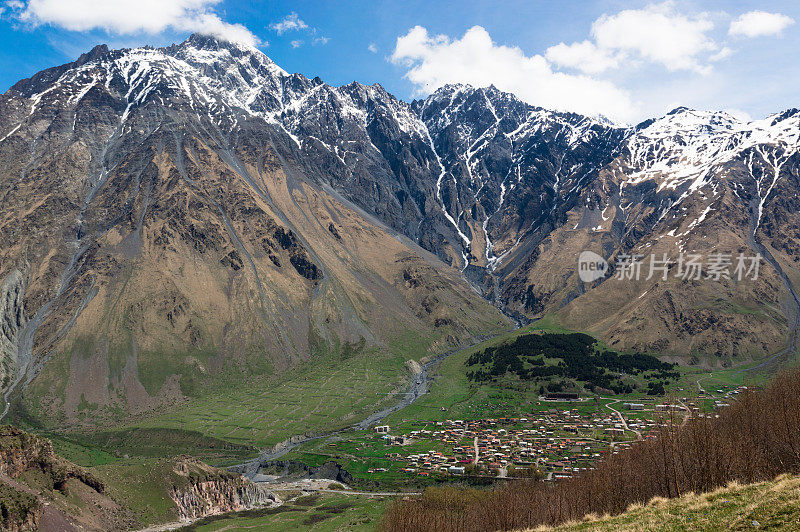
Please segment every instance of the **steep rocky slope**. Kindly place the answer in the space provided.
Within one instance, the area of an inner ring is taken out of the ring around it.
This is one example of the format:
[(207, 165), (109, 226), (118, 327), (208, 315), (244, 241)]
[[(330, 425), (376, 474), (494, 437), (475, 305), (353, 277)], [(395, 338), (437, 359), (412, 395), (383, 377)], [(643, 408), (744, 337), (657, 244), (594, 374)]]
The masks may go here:
[[(669, 354), (711, 365), (737, 363), (779, 352), (797, 323), (798, 152), (798, 112), (790, 111), (747, 124), (728, 115), (682, 109), (634, 127), (620, 127), (592, 118), (533, 107), (491, 87), (446, 86), (422, 101), (402, 102), (377, 85), (348, 84), (339, 88), (283, 70), (258, 50), (195, 35), (168, 48), (112, 50), (100, 45), (73, 63), (48, 69), (18, 83), (0, 98), (0, 281), (0, 371), (6, 387), (25, 392), (20, 408), (48, 423), (113, 422), (182, 404), (195, 404), (220, 378), (260, 380), (311, 365), (324, 354), (340, 353), (420, 358), (509, 324), (488, 302), (523, 321), (553, 312), (569, 327), (594, 331), (616, 347)], [(623, 254), (758, 253), (765, 257), (758, 280), (686, 280), (670, 275), (636, 282), (614, 279), (613, 267), (602, 280), (584, 284), (577, 276), (577, 256), (589, 248), (612, 262)], [(397, 347), (408, 334), (424, 339), (409, 356)]]
[[(471, 290), (459, 274), (304, 170), (297, 140), (275, 116), (288, 112), (299, 94), (317, 82), (286, 74), (260, 52), (193, 35), (187, 42), (168, 48), (112, 51), (100, 46), (70, 64), (44, 71), (12, 87), (0, 100), (3, 131), (0, 140), (2, 218), (3, 364), (16, 370), (15, 389), (26, 393), (22, 407), (45, 423), (109, 423), (194, 401), (222, 378), (263, 379), (314, 363), (324, 353), (420, 357), (507, 326), (509, 322)], [(410, 332), (425, 338), (418, 353), (400, 353), (389, 345)]]
[[(725, 113), (703, 112), (683, 108), (631, 128), (620, 128), (593, 119), (534, 108), (494, 89), (448, 86), (415, 105), (431, 133), (443, 171), (437, 182), (437, 196), (461, 239), (463, 260), (454, 259), (489, 299), (512, 315), (531, 318), (554, 312), (571, 328), (593, 330), (618, 348), (681, 355), (688, 361), (695, 355), (716, 355), (703, 363), (737, 363), (779, 351), (794, 335), (799, 307), (796, 295), (798, 216), (797, 202), (800, 114), (794, 109), (748, 124)], [(731, 255), (731, 275), (739, 255), (763, 257), (757, 279), (743, 282), (703, 277), (699, 280), (676, 278), (679, 255), (700, 255), (703, 264), (716, 254)], [(582, 283), (578, 277), (578, 254), (590, 249), (613, 264), (622, 255), (639, 255), (646, 263), (641, 282), (615, 281), (613, 267), (598, 283)], [(672, 263), (666, 280), (659, 275), (648, 280), (650, 255), (662, 258), (665, 253)], [(421, 237), (422, 245), (448, 255), (430, 243), (431, 236)]]
[[(554, 240), (587, 239), (580, 245), (611, 258), (623, 254), (640, 254), (646, 262), (667, 255), (672, 261), (665, 279), (659, 271), (648, 281), (645, 267), (640, 282), (612, 279), (587, 291), (560, 312), (568, 324), (596, 329), (615, 345), (659, 352), (715, 355), (724, 363), (737, 363), (781, 350), (788, 336), (792, 344), (800, 307), (796, 296), (798, 255), (793, 243), (798, 236), (797, 186), (800, 115), (796, 110), (751, 123), (743, 123), (726, 114), (678, 109), (663, 118), (640, 126), (624, 145), (619, 157), (601, 171), (593, 187), (582, 194), (581, 206), (570, 212), (568, 222), (550, 237)], [(700, 277), (680, 275), (680, 254), (687, 260), (694, 254), (699, 255), (704, 269)], [(736, 275), (740, 256), (750, 257), (761, 254), (759, 275)], [(717, 253), (727, 257), (729, 265), (721, 277), (708, 268)], [(573, 278), (563, 284), (562, 294), (571, 287), (574, 298), (586, 286)]]

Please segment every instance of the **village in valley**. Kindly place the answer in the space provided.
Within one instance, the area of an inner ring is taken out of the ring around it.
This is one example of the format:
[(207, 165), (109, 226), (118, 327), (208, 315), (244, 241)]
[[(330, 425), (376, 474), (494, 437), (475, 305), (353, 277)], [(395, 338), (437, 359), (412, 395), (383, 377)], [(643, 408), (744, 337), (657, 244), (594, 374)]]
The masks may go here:
[(405, 473), (426, 476), (433, 474), (487, 476), (502, 478), (536, 478), (543, 474), (549, 479), (571, 476), (573, 472), (591, 467), (591, 463), (615, 448), (628, 445), (626, 431), (622, 422), (612, 414), (603, 418), (583, 415), (576, 411), (552, 408), (542, 414), (528, 418), (501, 418), (470, 421), (452, 420), (425, 423), (423, 427), (398, 436), (392, 435), (389, 426), (376, 427), (374, 431), (391, 445), (402, 446), (412, 442), (440, 442), (449, 448), (444, 451), (438, 450), (406, 455), (400, 451), (386, 454), (404, 466), (399, 469)]
[[(701, 390), (690, 397), (640, 397), (633, 399), (606, 397), (584, 397), (571, 393), (550, 393), (539, 397), (525, 416), (466, 419), (418, 420), (405, 419), (321, 442), (298, 455), (305, 462), (339, 461), (360, 482), (421, 485), (456, 481), (535, 479), (551, 481), (570, 477), (592, 468), (596, 462), (609, 454), (617, 453), (640, 441), (656, 437), (660, 430), (687, 423), (692, 417), (717, 416), (719, 409), (726, 407), (729, 398), (748, 388), (741, 386), (725, 386), (710, 392)], [(446, 409), (441, 406), (439, 414), (446, 415)]]

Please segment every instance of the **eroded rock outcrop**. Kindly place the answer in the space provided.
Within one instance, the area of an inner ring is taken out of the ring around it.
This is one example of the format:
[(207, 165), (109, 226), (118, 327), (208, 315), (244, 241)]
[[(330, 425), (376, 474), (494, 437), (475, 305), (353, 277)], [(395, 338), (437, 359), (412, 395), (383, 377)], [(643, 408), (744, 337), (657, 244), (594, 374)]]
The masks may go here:
[(4, 483), (0, 483), (0, 527), (3, 531), (16, 532), (30, 531), (38, 529), (43, 510), (43, 505), (32, 495), (8, 485)]
[(181, 456), (174, 467), (175, 479), (170, 495), (177, 506), (180, 518), (184, 520), (272, 505), (277, 502), (276, 497), (268, 490), (247, 480), (238, 474), (216, 469), (188, 456)]

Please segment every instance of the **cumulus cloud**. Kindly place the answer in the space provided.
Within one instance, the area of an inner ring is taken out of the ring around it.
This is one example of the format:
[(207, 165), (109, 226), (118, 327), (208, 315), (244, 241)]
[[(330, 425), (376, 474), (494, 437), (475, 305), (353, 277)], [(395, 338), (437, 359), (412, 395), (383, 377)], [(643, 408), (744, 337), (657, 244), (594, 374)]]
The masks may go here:
[(612, 15), (605, 14), (593, 22), (591, 30), (591, 40), (570, 44), (561, 43), (548, 49), (545, 57), (561, 67), (577, 69), (587, 73), (598, 73), (621, 66), (646, 62), (658, 64), (671, 71), (686, 70), (707, 74), (712, 70), (708, 62), (725, 58), (731, 52), (720, 47), (709, 35), (715, 26), (707, 12), (689, 16), (677, 12), (672, 1), (659, 4), (651, 4), (642, 9), (628, 9)]
[(778, 36), (787, 28), (795, 23), (794, 19), (788, 16), (778, 13), (772, 13), (755, 10), (741, 15), (736, 19), (732, 21), (729, 30), (729, 34), (733, 36), (751, 37), (768, 36)]
[(593, 23), (591, 33), (599, 49), (616, 51), (663, 65), (669, 70), (691, 70), (703, 73), (707, 68), (703, 63), (704, 54), (717, 52), (720, 48), (707, 34), (715, 27), (708, 14), (703, 13), (693, 16), (687, 16), (677, 12), (672, 2), (668, 2), (661, 4), (654, 4), (638, 10), (625, 10), (613, 15), (603, 15)]
[(300, 31), (308, 28), (308, 25), (304, 21), (300, 19), (297, 13), (292, 12), (279, 22), (271, 24), (270, 28), (280, 35), (289, 31)]
[(617, 120), (630, 120), (636, 112), (628, 94), (611, 83), (586, 76), (555, 72), (546, 58), (540, 55), (526, 56), (522, 49), (496, 44), (482, 26), (474, 26), (459, 39), (452, 39), (445, 35), (429, 35), (425, 27), (415, 26), (406, 35), (398, 37), (391, 61), (409, 69), (404, 76), (415, 84), (420, 95), (429, 93), (448, 83), (465, 83), (480, 87), (494, 85), (501, 90), (512, 92), (529, 103), (548, 108), (573, 111), (591, 115), (602, 114)]
[(378, 51), (378, 49), (375, 43), (370, 43), (367, 48), (371, 53), (377, 53)]
[(127, 35), (140, 33), (157, 34), (169, 29), (203, 33), (231, 41), (256, 46), (265, 44), (244, 26), (240, 24), (231, 24), (222, 20), (213, 8), (221, 0), (29, 0), (25, 2), (14, 0), (7, 4), (19, 21), (35, 26), (49, 24), (74, 31), (84, 31), (100, 29), (112, 34)]
[[(678, 12), (673, 1), (651, 4), (641, 9), (627, 9), (614, 14), (604, 14), (592, 23), (590, 39), (570, 44), (562, 43), (548, 48), (545, 55), (550, 62), (563, 68), (579, 70), (588, 74), (596, 74), (623, 66), (636, 66), (647, 63), (660, 65), (670, 71), (691, 71), (702, 74), (709, 74), (712, 69), (711, 64), (730, 57), (733, 53), (731, 48), (715, 41), (712, 35), (715, 29), (712, 15), (705, 13), (690, 15)], [(732, 21), (728, 33), (734, 36), (752, 37), (770, 35), (779, 35), (796, 21), (784, 14), (750, 11)]]
[(568, 45), (563, 42), (547, 49), (546, 54), (546, 58), (553, 63), (563, 67), (578, 69), (589, 74), (596, 74), (619, 66), (619, 58), (614, 54), (606, 50), (601, 49), (591, 42), (587, 40)]
[[(279, 35), (289, 32), (299, 32), (308, 34), (308, 38), (313, 46), (328, 44), (329, 38), (323, 35), (319, 35), (317, 27), (310, 27), (306, 22), (301, 19), (297, 13), (293, 12), (280, 21), (272, 24), (269, 27)], [(304, 42), (299, 39), (290, 41), (290, 45), (294, 48), (300, 47)]]

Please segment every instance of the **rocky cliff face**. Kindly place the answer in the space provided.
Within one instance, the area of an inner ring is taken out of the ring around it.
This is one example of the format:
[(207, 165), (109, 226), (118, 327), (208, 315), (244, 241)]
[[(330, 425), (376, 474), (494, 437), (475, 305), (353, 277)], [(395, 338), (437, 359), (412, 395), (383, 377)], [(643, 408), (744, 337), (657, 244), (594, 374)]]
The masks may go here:
[(51, 441), (40, 438), (10, 426), (2, 426), (0, 430), (0, 469), (2, 473), (10, 478), (16, 478), (26, 471), (35, 467), (40, 468), (53, 469), (51, 465), (55, 459)]
[(45, 506), (33, 493), (13, 481), (27, 471), (34, 469), (52, 474), (54, 457), (52, 447), (49, 441), (31, 435), (8, 426), (0, 427), (0, 529), (12, 531), (26, 531), (37, 530)]
[(100, 493), (105, 491), (104, 484), (85, 470), (60, 458), (55, 455), (51, 441), (25, 432), (19, 429), (9, 426), (1, 426), (0, 431), (0, 474), (14, 480), (24, 473), (34, 469), (41, 472), (49, 477), (53, 489), (62, 490), (70, 479), (76, 479)]
[(41, 521), (43, 510), (43, 505), (33, 495), (14, 488), (4, 483), (0, 483), (0, 525), (4, 531), (15, 532), (24, 532), (38, 530)]
[(240, 475), (212, 468), (190, 457), (178, 458), (174, 472), (177, 477), (169, 494), (175, 503), (181, 520), (195, 519), (207, 516), (273, 505), (277, 502), (277, 498), (263, 486), (250, 482)]
[(37, 530), (45, 505), (32, 493), (13, 481), (28, 470), (36, 469), (52, 475), (54, 456), (50, 442), (7, 426), (0, 428), (0, 529), (12, 531), (28, 531)]

